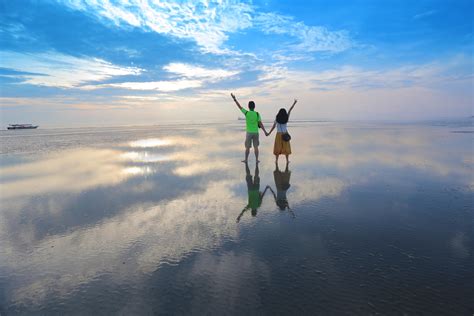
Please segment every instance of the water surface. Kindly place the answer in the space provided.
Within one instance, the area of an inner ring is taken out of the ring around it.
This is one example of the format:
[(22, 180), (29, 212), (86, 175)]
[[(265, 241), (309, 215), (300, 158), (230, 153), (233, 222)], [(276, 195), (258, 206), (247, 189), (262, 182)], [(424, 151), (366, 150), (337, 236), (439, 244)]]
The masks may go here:
[(64, 129), (1, 132), (0, 277), (0, 314), (112, 314), (292, 314), (299, 313), (316, 314), (437, 314), (470, 315), (474, 312), (473, 245), (473, 135), (471, 126), (435, 126), (323, 123), (306, 122), (291, 125), (293, 155), (287, 169), (283, 159), (276, 169), (272, 152), (273, 137), (261, 137), (261, 162), (257, 170), (252, 155), (248, 168), (242, 163), (244, 134), (241, 124)]

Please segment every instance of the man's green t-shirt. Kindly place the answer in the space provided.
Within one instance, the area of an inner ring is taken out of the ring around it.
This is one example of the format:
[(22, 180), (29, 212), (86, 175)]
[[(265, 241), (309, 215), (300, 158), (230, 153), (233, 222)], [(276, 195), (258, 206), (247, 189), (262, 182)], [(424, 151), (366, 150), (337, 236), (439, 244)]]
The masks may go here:
[(246, 118), (246, 131), (249, 133), (258, 133), (258, 122), (261, 122), (260, 114), (259, 116), (258, 112), (252, 111), (248, 111), (243, 108), (241, 110), (244, 114)]
[(262, 203), (262, 201), (260, 197), (260, 193), (258, 189), (254, 190), (248, 190), (248, 206), (252, 209), (258, 209)]

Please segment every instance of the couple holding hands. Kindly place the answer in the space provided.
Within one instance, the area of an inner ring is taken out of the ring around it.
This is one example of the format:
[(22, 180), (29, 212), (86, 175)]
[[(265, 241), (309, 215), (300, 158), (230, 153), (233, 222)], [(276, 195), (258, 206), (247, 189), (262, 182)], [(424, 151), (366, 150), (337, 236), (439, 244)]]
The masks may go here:
[(292, 110), (297, 102), (296, 98), (288, 111), (283, 108), (280, 109), (277, 115), (272, 127), (268, 133), (264, 126), (259, 113), (255, 111), (255, 105), (254, 101), (249, 101), (248, 106), (249, 110), (244, 109), (237, 100), (234, 94), (231, 92), (231, 96), (239, 109), (245, 115), (246, 121), (245, 158), (242, 162), (247, 163), (250, 150), (250, 147), (253, 145), (257, 164), (259, 162), (258, 158), (259, 152), (258, 148), (259, 144), (259, 128), (262, 128), (266, 136), (269, 136), (276, 127), (277, 133), (275, 139), (273, 152), (275, 156), (275, 162), (278, 163), (279, 155), (285, 155), (287, 164), (289, 162), (288, 158), (291, 153), (290, 139), (291, 138), (287, 130), (287, 123)]

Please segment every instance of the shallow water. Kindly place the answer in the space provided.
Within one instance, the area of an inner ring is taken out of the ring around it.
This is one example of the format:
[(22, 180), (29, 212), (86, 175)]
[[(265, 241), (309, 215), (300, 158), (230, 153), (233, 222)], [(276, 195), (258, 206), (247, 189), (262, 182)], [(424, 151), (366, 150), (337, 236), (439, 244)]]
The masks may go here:
[(171, 314), (375, 314), (437, 314), (470, 315), (474, 313), (473, 240), (474, 217), (473, 140), (472, 126), (434, 126), (316, 123), (307, 122), (291, 125), (293, 155), (287, 171), (283, 158), (277, 171), (272, 156), (272, 138), (261, 137), (261, 163), (257, 171), (252, 154), (248, 170), (242, 162), (244, 133), (240, 124), (174, 126), (63, 129), (1, 132), (0, 291), (0, 314)]

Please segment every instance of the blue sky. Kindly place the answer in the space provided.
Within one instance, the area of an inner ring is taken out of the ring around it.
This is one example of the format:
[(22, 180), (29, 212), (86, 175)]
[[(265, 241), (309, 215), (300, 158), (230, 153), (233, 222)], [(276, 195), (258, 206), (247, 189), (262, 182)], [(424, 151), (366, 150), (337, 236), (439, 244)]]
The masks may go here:
[(290, 105), (294, 97), (300, 100), (294, 119), (320, 119), (349, 120), (354, 119), (411, 120), (471, 116), (473, 107), (473, 18), (474, 6), (472, 1), (255, 1), (251, 2), (221, 1), (85, 0), (0, 0), (0, 77), (1, 123), (29, 122), (53, 126), (69, 124), (78, 125), (146, 124), (179, 119), (209, 119), (234, 120), (238, 115), (228, 94), (233, 91), (244, 104), (252, 98), (263, 116), (271, 118), (280, 107)]

